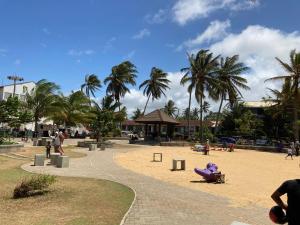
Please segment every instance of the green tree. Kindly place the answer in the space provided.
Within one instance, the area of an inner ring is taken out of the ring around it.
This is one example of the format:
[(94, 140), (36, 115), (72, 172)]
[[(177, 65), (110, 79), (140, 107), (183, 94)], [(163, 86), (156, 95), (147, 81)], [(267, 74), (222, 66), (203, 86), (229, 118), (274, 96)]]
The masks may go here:
[[(120, 99), (125, 96), (126, 93), (130, 93), (130, 89), (126, 86), (129, 84), (133, 86), (136, 84), (135, 78), (136, 80), (137, 74), (136, 76), (137, 71), (135, 65), (128, 61), (125, 61), (120, 64), (113, 67), (110, 75), (104, 79), (104, 84), (107, 84), (107, 88), (106, 93), (112, 95), (116, 102), (120, 103)], [(120, 104), (119, 106), (119, 111), (121, 111)]]
[(286, 75), (278, 76), (271, 78), (270, 78), (265, 81), (272, 81), (290, 79), (291, 81), (292, 96), (293, 108), (293, 128), (294, 138), (299, 141), (299, 126), (298, 122), (299, 94), (299, 88), (300, 68), (300, 53), (297, 53), (295, 49), (290, 52), (290, 60), (289, 64), (283, 61), (277, 57), (275, 58), (287, 73)]
[(75, 91), (77, 92), (73, 92), (68, 96), (57, 96), (56, 101), (52, 103), (51, 113), (48, 117), (58, 124), (62, 124), (67, 127), (71, 126), (75, 126), (79, 124), (84, 124), (88, 122), (89, 120), (90, 114), (89, 116), (90, 108), (90, 101), (87, 96), (80, 91)]
[(41, 118), (49, 116), (50, 114), (53, 110), (53, 103), (56, 101), (57, 97), (57, 91), (59, 90), (59, 86), (52, 82), (50, 82), (44, 79), (42, 79), (36, 83), (36, 87), (29, 93), (26, 96), (26, 101), (28, 109), (32, 111), (34, 123), (35, 123), (35, 131), (37, 131), (38, 125), (38, 123)]
[(103, 141), (103, 138), (107, 136), (109, 133), (111, 131), (115, 129), (115, 121), (114, 112), (110, 110), (104, 108), (95, 102), (94, 101), (93, 107), (91, 111), (92, 112), (91, 123), (91, 128), (95, 136), (96, 136), (97, 142), (99, 142), (99, 140)]
[(143, 116), (145, 112), (150, 98), (152, 95), (152, 101), (156, 100), (154, 99), (159, 99), (163, 94), (165, 97), (165, 92), (168, 88), (169, 89), (168, 85), (170, 81), (167, 78), (167, 73), (163, 72), (161, 69), (154, 67), (153, 67), (150, 74), (150, 79), (145, 80), (139, 87), (140, 90), (143, 86), (144, 88), (143, 94), (147, 96), (149, 98), (147, 99), (143, 112)]
[(163, 109), (164, 112), (170, 116), (175, 118), (176, 116), (177, 111), (178, 113), (178, 109), (175, 105), (175, 102), (171, 100), (169, 100), (165, 105)]
[(246, 85), (248, 80), (242, 77), (241, 78), (241, 74), (249, 69), (242, 63), (237, 61), (240, 59), (238, 55), (235, 55), (231, 57), (221, 58), (220, 61), (219, 68), (217, 72), (217, 77), (219, 84), (216, 89), (214, 89), (215, 94), (220, 101), (220, 103), (218, 111), (218, 115), (216, 119), (216, 128), (214, 131), (215, 135), (216, 135), (218, 128), (219, 119), (224, 99), (225, 100), (228, 98), (230, 104), (233, 105), (237, 100), (239, 96), (242, 97), (240, 90), (241, 89), (247, 90), (251, 89)]
[(209, 96), (213, 89), (218, 85), (216, 77), (215, 77), (217, 69), (219, 56), (215, 57), (213, 55), (209, 50), (201, 50), (195, 55), (193, 54), (188, 56), (189, 62), (189, 67), (181, 69), (186, 73), (182, 79), (184, 79), (184, 83), (189, 83), (188, 92), (194, 91), (196, 100), (200, 105), (200, 140), (203, 141), (203, 99), (206, 97), (204, 93), (208, 92)]
[(140, 109), (138, 107), (133, 113), (133, 117), (132, 115), (131, 119), (135, 120), (143, 115)]
[(97, 75), (93, 74), (89, 74), (85, 76), (85, 80), (84, 84), (81, 85), (81, 91), (85, 93), (85, 94), (90, 100), (90, 96), (91, 94), (94, 98), (95, 96), (95, 92), (99, 90), (100, 90), (101, 86), (102, 88), (101, 82), (98, 78)]

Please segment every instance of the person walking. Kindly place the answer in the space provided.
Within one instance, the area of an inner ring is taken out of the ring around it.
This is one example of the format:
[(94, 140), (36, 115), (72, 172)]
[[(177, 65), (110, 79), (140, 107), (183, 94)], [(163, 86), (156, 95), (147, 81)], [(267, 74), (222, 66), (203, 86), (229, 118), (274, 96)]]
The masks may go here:
[[(287, 215), (288, 225), (299, 225), (300, 223), (300, 216), (299, 212), (300, 206), (300, 179), (296, 179), (292, 180), (288, 180), (283, 183), (271, 196), (271, 198), (275, 201), (277, 205), (286, 210)], [(281, 196), (285, 194), (287, 194), (287, 204), (282, 201)]]
[(285, 158), (286, 160), (289, 155), (293, 161), (293, 152), (292, 148), (288, 148), (287, 150), (287, 154)]
[(54, 149), (55, 153), (61, 153), (59, 154), (63, 155), (63, 152), (61, 148), (61, 139), (59, 133), (60, 132), (55, 132), (54, 142), (53, 146), (54, 144)]

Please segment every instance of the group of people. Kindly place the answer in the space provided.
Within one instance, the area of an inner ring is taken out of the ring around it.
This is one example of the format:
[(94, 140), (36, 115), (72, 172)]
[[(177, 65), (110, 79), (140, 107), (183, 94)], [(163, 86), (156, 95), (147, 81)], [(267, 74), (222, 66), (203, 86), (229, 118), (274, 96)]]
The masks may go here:
[(299, 152), (300, 144), (298, 140), (296, 141), (295, 142), (293, 141), (291, 142), (289, 148), (287, 148), (287, 154), (285, 158), (286, 159), (290, 156), (293, 161), (293, 155), (299, 156)]
[(50, 141), (47, 142), (46, 149), (46, 154), (47, 158), (50, 158), (50, 154), (52, 145), (53, 145), (54, 149), (55, 154), (56, 153), (60, 153), (62, 156), (64, 153), (64, 149), (63, 151), (62, 145), (64, 141), (65, 137), (63, 133), (63, 132), (59, 131), (61, 132), (56, 131), (54, 137), (52, 141), (52, 144), (51, 143)]

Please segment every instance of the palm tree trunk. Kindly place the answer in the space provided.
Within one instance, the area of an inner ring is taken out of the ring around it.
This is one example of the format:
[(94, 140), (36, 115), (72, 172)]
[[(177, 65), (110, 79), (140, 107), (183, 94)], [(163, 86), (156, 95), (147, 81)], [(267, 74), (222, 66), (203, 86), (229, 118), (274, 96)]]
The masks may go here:
[(190, 139), (190, 113), (191, 101), (191, 97), (192, 93), (190, 91), (189, 93), (189, 99), (188, 114), (188, 139)]
[(38, 132), (37, 134), (38, 130), (38, 119), (36, 116), (34, 119), (34, 131), (35, 129), (34, 133), (36, 134), (36, 139), (38, 136)]
[(142, 116), (143, 115), (144, 115), (149, 101), (150, 97), (150, 95), (149, 95), (146, 103), (144, 108)]
[[(120, 102), (121, 101), (117, 100), (118, 104), (119, 114), (121, 111)], [(120, 121), (119, 125), (120, 127), (121, 132), (122, 130), (122, 121)]]
[(203, 140), (203, 120), (202, 122), (203, 114), (203, 98), (201, 94), (200, 99), (200, 128), (199, 126), (200, 130), (200, 142), (204, 141)]
[(218, 130), (219, 117), (220, 117), (221, 110), (224, 98), (224, 94), (222, 94), (221, 99), (220, 106), (219, 107), (217, 116), (216, 121), (214, 133), (214, 135), (216, 135)]

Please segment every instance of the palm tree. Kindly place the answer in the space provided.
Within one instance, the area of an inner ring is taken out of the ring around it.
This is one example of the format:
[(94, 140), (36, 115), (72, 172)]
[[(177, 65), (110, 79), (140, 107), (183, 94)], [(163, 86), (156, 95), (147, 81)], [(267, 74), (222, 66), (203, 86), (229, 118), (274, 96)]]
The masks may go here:
[[(190, 85), (188, 86), (189, 100), (187, 111), (186, 113), (188, 117), (187, 116), (188, 124), (188, 139), (190, 139), (190, 122), (191, 112), (190, 114), (191, 106), (191, 99), (192, 95), (193, 87), (194, 86)], [(189, 69), (185, 68), (181, 69), (182, 72), (186, 72), (185, 73), (180, 82), (180, 84), (184, 86), (187, 82), (191, 82), (192, 79), (191, 74)]]
[(37, 131), (38, 127), (38, 122), (41, 118), (46, 117), (50, 114), (53, 108), (53, 104), (57, 98), (56, 92), (59, 90), (59, 86), (52, 82), (48, 82), (47, 80), (43, 79), (36, 83), (36, 87), (32, 90), (30, 94), (28, 93), (27, 92), (26, 99), (27, 107), (32, 111), (35, 125), (35, 131)]
[(243, 97), (239, 89), (249, 90), (250, 88), (246, 84), (248, 80), (242, 77), (241, 78), (241, 74), (249, 69), (242, 62), (238, 62), (239, 58), (238, 54), (231, 57), (221, 58), (219, 68), (217, 74), (217, 78), (219, 83), (218, 87), (214, 90), (216, 96), (220, 99), (220, 103), (216, 120), (215, 131), (214, 129), (215, 136), (217, 132), (219, 119), (223, 103), (223, 102), (227, 97), (230, 105), (237, 101), (238, 97)]
[(73, 92), (68, 96), (64, 96), (62, 95), (57, 97), (56, 101), (53, 104), (53, 108), (51, 109), (51, 113), (50, 118), (57, 123), (62, 123), (66, 126), (75, 126), (79, 124), (88, 122), (90, 117), (90, 101), (84, 93), (80, 91), (76, 91), (78, 92)]
[(209, 50), (201, 50), (195, 55), (193, 54), (188, 56), (189, 63), (189, 67), (181, 69), (183, 72), (187, 72), (183, 78), (185, 81), (189, 83), (188, 90), (190, 93), (193, 89), (195, 92), (195, 97), (197, 101), (200, 105), (200, 141), (204, 140), (203, 139), (203, 100), (206, 96), (205, 95), (206, 90), (210, 94), (214, 88), (218, 86), (217, 80), (215, 76), (217, 69), (219, 56), (213, 58), (213, 53), (210, 53)]
[(135, 120), (141, 116), (143, 115), (140, 109), (138, 107), (133, 113), (133, 117), (132, 115), (131, 119)]
[(93, 95), (91, 96), (95, 97), (95, 92), (100, 89), (102, 85), (101, 86), (101, 82), (98, 78), (97, 75), (93, 74), (88, 74), (85, 76), (85, 80), (84, 84), (81, 85), (81, 91), (85, 93), (88, 98), (90, 99), (90, 95)]
[(165, 105), (163, 109), (164, 112), (170, 116), (174, 117), (176, 116), (176, 112), (178, 112), (178, 108), (175, 106), (175, 102), (171, 100), (169, 100)]
[(145, 112), (150, 98), (152, 95), (152, 101), (154, 101), (154, 99), (159, 99), (163, 93), (164, 97), (165, 95), (164, 91), (167, 89), (169, 89), (168, 85), (170, 81), (167, 78), (167, 73), (163, 72), (161, 69), (154, 67), (153, 67), (150, 74), (150, 79), (144, 81), (139, 87), (140, 90), (143, 86), (144, 88), (143, 94), (147, 96), (148, 96), (148, 98), (143, 111), (143, 116)]
[(270, 78), (265, 81), (272, 81), (290, 79), (291, 81), (292, 98), (293, 104), (293, 131), (295, 140), (299, 140), (299, 134), (298, 115), (298, 111), (299, 103), (298, 105), (299, 98), (298, 94), (299, 90), (300, 67), (300, 55), (299, 51), (297, 54), (296, 50), (292, 50), (290, 53), (290, 64), (287, 63), (276, 57), (275, 58), (283, 68), (288, 74), (286, 75), (278, 76), (271, 78)]
[[(120, 98), (125, 96), (126, 93), (130, 93), (130, 92), (129, 88), (125, 85), (129, 84), (133, 86), (136, 84), (135, 80), (137, 76), (136, 74), (137, 72), (135, 65), (128, 61), (125, 61), (120, 64), (113, 67), (112, 70), (111, 74), (107, 77), (105, 78), (104, 83), (104, 84), (108, 84), (107, 88), (106, 93), (112, 95), (115, 101), (119, 103), (120, 103)], [(121, 111), (120, 104), (119, 106), (119, 111)]]

